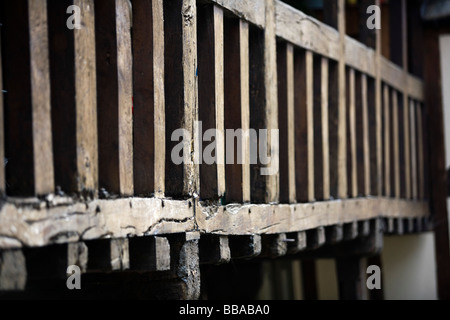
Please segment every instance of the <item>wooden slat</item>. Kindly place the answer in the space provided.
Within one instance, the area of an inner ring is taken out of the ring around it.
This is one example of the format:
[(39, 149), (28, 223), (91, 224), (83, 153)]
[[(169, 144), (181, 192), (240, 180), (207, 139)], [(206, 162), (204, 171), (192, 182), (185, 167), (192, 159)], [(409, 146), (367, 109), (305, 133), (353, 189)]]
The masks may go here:
[(312, 121), (313, 117), (311, 113), (312, 109), (312, 76), (313, 69), (312, 64), (312, 53), (307, 51), (294, 50), (294, 87), (296, 88), (294, 92), (294, 114), (296, 126), (295, 131), (295, 139), (296, 143), (295, 150), (295, 161), (296, 165), (295, 170), (296, 176), (296, 197), (298, 202), (312, 201), (314, 198), (314, 180), (312, 180), (314, 173), (313, 154)]
[(391, 195), (391, 153), (390, 155), (391, 147), (391, 138), (390, 125), (391, 121), (390, 116), (391, 112), (390, 103), (390, 93), (389, 88), (385, 83), (383, 87), (384, 113), (384, 134), (383, 132), (384, 138), (384, 195), (389, 196)]
[[(239, 36), (240, 50), (239, 50), (241, 66), (240, 70), (241, 88), (241, 127), (244, 132), (248, 132), (250, 128), (250, 116), (249, 69), (249, 25), (245, 22), (240, 20), (239, 25)], [(242, 198), (243, 202), (250, 202), (251, 198), (250, 173), (250, 135), (245, 134), (243, 138), (243, 147), (242, 151), (244, 162), (243, 160), (242, 173)]]
[(351, 172), (349, 172), (350, 179), (349, 182), (351, 182), (351, 192), (350, 194), (353, 198), (358, 196), (357, 163), (357, 157), (356, 124), (356, 114), (355, 87), (355, 73), (354, 69), (349, 69), (349, 107), (348, 112), (349, 116), (348, 118), (349, 122), (348, 124), (349, 128), (350, 144), (349, 146), (351, 162)]
[[(249, 30), (249, 96), (250, 106), (249, 110), (250, 118), (250, 129), (254, 129), (258, 133), (257, 137), (253, 135), (250, 138), (250, 154), (252, 159), (250, 163), (251, 189), (251, 202), (258, 203), (265, 203), (267, 199), (266, 191), (267, 185), (267, 181), (266, 176), (261, 175), (261, 170), (263, 166), (261, 162), (259, 151), (260, 129), (267, 129), (265, 100), (266, 94), (264, 66), (264, 34), (262, 30), (250, 25)], [(267, 148), (268, 143), (264, 144)]]
[(405, 92), (403, 95), (403, 104), (402, 108), (403, 112), (404, 148), (405, 162), (405, 174), (404, 178), (405, 180), (405, 194), (407, 199), (411, 199), (411, 154), (410, 150), (411, 148), (410, 139), (411, 135), (410, 128), (410, 109), (408, 97)]
[(307, 150), (308, 172), (307, 171), (308, 179), (308, 185), (307, 183), (308, 191), (308, 201), (314, 201), (315, 197), (315, 185), (314, 174), (315, 170), (314, 155), (314, 111), (313, 101), (314, 97), (313, 74), (313, 53), (310, 51), (306, 51), (305, 55), (306, 73), (306, 109), (307, 131)]
[[(153, 1), (148, 0), (133, 2), (133, 35), (132, 39), (133, 45), (133, 144), (134, 191), (136, 195), (147, 196), (153, 194), (160, 197), (164, 196), (165, 186), (165, 121), (164, 72), (164, 38), (163, 5), (162, 0)], [(149, 63), (149, 56), (152, 62)], [(148, 90), (149, 86), (153, 90)]]
[[(249, 77), (248, 24), (242, 20), (225, 18), (224, 23), (224, 68), (226, 71), (224, 75), (224, 96), (225, 112), (224, 116), (225, 130), (235, 130), (242, 129), (241, 142), (241, 149), (242, 159), (239, 160), (237, 156), (239, 143), (235, 141), (234, 155), (233, 163), (227, 162), (225, 167), (226, 181), (226, 194), (227, 202), (250, 202), (250, 135), (244, 132), (248, 132), (250, 119), (249, 110)], [(225, 141), (226, 145), (231, 142)], [(227, 157), (231, 156), (228, 151)]]
[(289, 203), (289, 164), (288, 155), (289, 151), (288, 140), (288, 93), (289, 95), (288, 87), (288, 83), (287, 50), (288, 43), (284, 42), (277, 42), (277, 58), (278, 104), (279, 111), (278, 109), (279, 137), (279, 149), (280, 153), (279, 157), (280, 169), (279, 167), (280, 183), (280, 203)]
[(323, 199), (328, 200), (330, 197), (330, 168), (329, 127), (329, 116), (328, 112), (329, 106), (328, 102), (329, 96), (329, 92), (328, 88), (329, 82), (329, 66), (328, 59), (322, 57), (321, 62), (321, 117), (322, 139), (322, 150), (323, 180)]
[(2, 164), (6, 177), (7, 194), (24, 196), (43, 195), (54, 191), (53, 157), (51, 123), (49, 60), (47, 18), (47, 7), (45, 1), (30, 1), (22, 0), (12, 3), (2, 3), (2, 48), (3, 52), (2, 81), (3, 108), (4, 114), (3, 122), (5, 139), (3, 160), (7, 159), (7, 166)]
[(294, 49), (291, 44), (287, 44), (287, 58), (286, 56), (287, 64), (287, 127), (288, 161), (288, 167), (289, 203), (296, 203), (296, 192), (295, 169), (295, 147), (296, 143), (295, 136), (295, 113), (294, 94), (295, 90), (294, 83)]
[(334, 199), (338, 198), (338, 147), (339, 143), (338, 138), (338, 103), (339, 99), (338, 94), (338, 63), (334, 61), (329, 61), (329, 80), (328, 91), (329, 95), (328, 98), (328, 113), (329, 125), (328, 123), (329, 133), (328, 137), (329, 139), (329, 159), (330, 191), (330, 196)]
[(425, 185), (425, 179), (424, 174), (425, 170), (424, 151), (424, 140), (423, 129), (422, 108), (420, 104), (416, 105), (417, 129), (417, 143), (418, 159), (417, 163), (418, 171), (418, 196), (420, 200), (424, 199), (425, 195), (424, 191)]
[(366, 138), (364, 134), (365, 129), (364, 126), (364, 109), (368, 110), (367, 109), (367, 85), (363, 83), (363, 79), (364, 75), (359, 72), (355, 72), (355, 93), (354, 120), (354, 124), (350, 124), (354, 127), (355, 132), (356, 150), (356, 172), (357, 188), (356, 195), (362, 195), (366, 194), (365, 183), (367, 177), (365, 173), (365, 166), (367, 155), (365, 151)]
[(130, 22), (130, 9), (126, 0), (116, 0), (114, 6), (107, 0), (96, 1), (96, 15), (95, 19), (96, 27), (97, 94), (99, 178), (99, 186), (110, 192), (126, 195), (132, 195), (134, 190), (133, 181), (133, 145), (132, 102), (132, 68)]
[(322, 124), (322, 90), (322, 64), (321, 57), (313, 54), (313, 105), (312, 109), (313, 119), (313, 134), (314, 178), (314, 199), (319, 201), (323, 200), (324, 190), (324, 176), (323, 153), (323, 141), (327, 138), (323, 137)]
[(34, 185), (35, 193), (40, 195), (53, 192), (54, 188), (53, 155), (52, 148), (51, 118), (50, 95), (49, 55), (48, 50), (47, 9), (47, 4), (45, 0), (28, 0), (30, 44), (31, 89), (32, 110), (34, 164)]
[[(191, 156), (191, 145), (195, 146), (193, 151), (199, 151), (198, 145), (198, 138), (193, 124), (198, 118), (197, 87), (196, 67), (197, 47), (196, 39), (197, 27), (196, 4), (194, 0), (163, 1), (164, 22), (165, 78), (165, 88), (172, 88), (165, 91), (166, 118), (171, 120), (166, 122), (166, 149), (167, 153), (165, 167), (165, 192), (167, 196), (184, 196), (198, 194), (199, 182), (199, 167), (193, 160)], [(179, 164), (173, 163), (169, 155), (180, 140), (171, 141), (172, 133), (178, 129), (183, 129), (191, 136), (184, 139), (186, 149), (183, 153), (183, 162)]]
[(211, 142), (203, 141), (201, 149), (203, 156), (200, 167), (200, 183), (201, 187), (200, 194), (203, 199), (210, 199), (223, 196), (225, 192), (225, 168), (224, 164), (225, 156), (224, 125), (224, 74), (223, 69), (224, 53), (223, 40), (224, 36), (223, 21), (223, 13), (222, 9), (216, 6), (204, 5), (198, 8), (199, 21), (198, 34), (198, 45), (201, 49), (198, 53), (198, 75), (199, 95), (198, 99), (199, 109), (199, 120), (202, 121), (202, 131), (198, 134), (204, 135), (208, 130), (213, 129), (215, 134), (214, 138), (209, 136)]
[(96, 95), (97, 89), (96, 85), (95, 46), (95, 27), (94, 0), (74, 0), (74, 4), (80, 7), (82, 13), (83, 28), (74, 30), (75, 66), (75, 91), (76, 99), (75, 103), (76, 115), (77, 168), (78, 176), (78, 191), (86, 190), (89, 191), (96, 190), (98, 186), (98, 160), (97, 137), (97, 106)]
[(417, 174), (417, 157), (416, 124), (416, 105), (414, 101), (410, 100), (409, 106), (410, 126), (410, 148), (411, 154), (410, 152), (411, 158), (411, 193), (412, 199), (417, 200), (418, 193)]
[(361, 79), (362, 101), (362, 110), (363, 134), (362, 138), (363, 140), (363, 144), (364, 164), (363, 162), (364, 170), (364, 194), (367, 195), (373, 194), (371, 192), (371, 147), (370, 149), (371, 144), (369, 138), (369, 130), (374, 127), (369, 125), (369, 104), (368, 97), (369, 99), (368, 90), (368, 80), (366, 75), (362, 73)]
[(275, 0), (265, 0), (265, 18), (264, 41), (264, 71), (265, 93), (265, 101), (266, 127), (268, 131), (267, 149), (270, 154), (271, 160), (267, 166), (273, 168), (266, 177), (266, 202), (271, 203), (279, 201), (279, 151), (278, 147), (279, 137), (276, 139), (271, 139), (275, 132), (278, 134), (278, 115), (277, 92), (277, 77), (276, 54), (276, 45)]
[(0, 36), (0, 91), (1, 89), (0, 96), (0, 197), (4, 197), (6, 192), (5, 175), (5, 140), (4, 119), (4, 101), (3, 97), (4, 93), (3, 78), (2, 66), (1, 41), (1, 33)]
[[(375, 124), (375, 136), (372, 140), (372, 143), (375, 138), (375, 145), (373, 149), (375, 150), (376, 166), (376, 173), (372, 176), (377, 179), (372, 179), (372, 191), (376, 191), (376, 195), (380, 196), (382, 195), (383, 183), (383, 137), (382, 129), (383, 123), (382, 116), (383, 112), (382, 108), (383, 104), (383, 100), (382, 83), (380, 69), (380, 60), (382, 49), (382, 39), (381, 30), (377, 29), (375, 31), (375, 53), (376, 51), (375, 60), (376, 67), (375, 74), (374, 102)], [(380, 6), (380, 0), (375, 0), (375, 5)]]
[(338, 79), (338, 94), (339, 98), (338, 109), (338, 194), (339, 198), (345, 198), (348, 196), (347, 173), (347, 142), (346, 138), (347, 134), (346, 113), (346, 80), (345, 53), (345, 45), (346, 47), (345, 38), (345, 0), (338, 0), (338, 19), (339, 41)]
[(394, 188), (394, 196), (399, 199), (400, 195), (400, 170), (399, 139), (399, 129), (398, 94), (396, 90), (391, 90), (392, 98), (392, 118), (393, 130), (392, 134), (393, 150), (393, 156), (394, 162), (393, 160)]

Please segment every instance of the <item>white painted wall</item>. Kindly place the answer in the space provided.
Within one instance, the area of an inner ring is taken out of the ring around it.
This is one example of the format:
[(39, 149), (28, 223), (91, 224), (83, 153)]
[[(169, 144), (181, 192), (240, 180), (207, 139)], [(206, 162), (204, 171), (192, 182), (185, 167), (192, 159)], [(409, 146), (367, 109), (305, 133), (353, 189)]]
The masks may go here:
[(385, 299), (390, 300), (432, 300), (437, 299), (436, 266), (435, 258), (434, 237), (432, 232), (415, 235), (389, 236), (384, 237), (384, 248), (382, 254), (382, 268)]

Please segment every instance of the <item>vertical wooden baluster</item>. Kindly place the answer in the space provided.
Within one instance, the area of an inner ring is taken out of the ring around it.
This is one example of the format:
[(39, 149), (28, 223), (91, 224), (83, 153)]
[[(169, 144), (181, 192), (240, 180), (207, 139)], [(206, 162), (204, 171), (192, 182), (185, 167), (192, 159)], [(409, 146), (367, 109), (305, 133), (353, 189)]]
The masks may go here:
[(278, 104), (279, 108), (278, 113), (280, 132), (279, 140), (280, 156), (280, 202), (291, 203), (295, 202), (295, 141), (294, 100), (293, 52), (294, 50), (292, 45), (288, 43), (278, 43), (277, 48)]
[(368, 80), (366, 75), (362, 74), (361, 78), (362, 100), (362, 106), (363, 137), (362, 135), (363, 143), (364, 165), (364, 195), (368, 195), (372, 194), (371, 191), (371, 152), (370, 148), (371, 144), (369, 138), (369, 129), (370, 131), (369, 122), (369, 106), (368, 98), (369, 100), (368, 89)]
[[(224, 54), (224, 68), (226, 71), (224, 74), (224, 93), (225, 112), (224, 116), (225, 126), (225, 130), (242, 130), (241, 141), (241, 150), (238, 151), (239, 144), (234, 141), (235, 146), (234, 151), (235, 155), (231, 164), (227, 159), (226, 168), (226, 194), (227, 202), (250, 202), (250, 173), (249, 134), (245, 134), (249, 129), (249, 84), (248, 23), (242, 20), (236, 19), (225, 19), (224, 28), (225, 33)], [(241, 152), (242, 158), (240, 163), (236, 153)], [(227, 145), (232, 142), (226, 140), (227, 149), (232, 147)], [(231, 157), (228, 152), (225, 157)]]
[[(49, 33), (51, 89), (52, 113), (53, 148), (55, 163), (55, 183), (65, 192), (75, 192), (93, 196), (98, 186), (97, 114), (97, 93), (94, 2), (89, 0), (76, 0), (74, 1), (49, 1)], [(69, 29), (66, 25), (67, 14), (66, 10), (72, 3), (80, 8), (82, 25), (80, 29)], [(75, 77), (68, 77), (67, 74), (73, 74)]]
[[(225, 193), (225, 169), (224, 164), (225, 160), (224, 121), (224, 80), (223, 63), (224, 59), (223, 36), (223, 10), (217, 6), (205, 5), (198, 8), (199, 19), (198, 30), (198, 43), (199, 47), (198, 54), (199, 98), (199, 120), (202, 121), (202, 132), (200, 132), (206, 139), (203, 143), (202, 148), (203, 158), (200, 168), (200, 178), (201, 190), (200, 194), (203, 199), (221, 198)], [(216, 136), (208, 135), (211, 131), (211, 128)], [(208, 143), (206, 140), (212, 141), (213, 138), (215, 141)]]
[(268, 133), (267, 138), (267, 149), (270, 155), (271, 159), (267, 166), (275, 169), (266, 176), (266, 202), (279, 202), (279, 158), (278, 139), (272, 143), (272, 136), (278, 128), (278, 115), (277, 92), (277, 77), (276, 54), (275, 14), (275, 0), (265, 0), (265, 19), (264, 42), (264, 71), (265, 93), (265, 114)]
[(417, 103), (415, 111), (417, 119), (417, 140), (418, 162), (417, 161), (418, 169), (418, 196), (420, 200), (425, 200), (425, 191), (424, 193), (425, 185), (425, 179), (424, 175), (425, 169), (424, 152), (424, 143), (423, 138), (424, 140), (423, 132), (424, 126), (423, 128), (422, 109), (420, 103)]
[[(136, 195), (147, 196), (152, 194), (163, 198), (165, 189), (165, 159), (166, 155), (165, 144), (165, 108), (164, 85), (164, 38), (163, 5), (162, 0), (144, 0), (133, 2), (133, 9), (133, 121), (134, 148), (133, 152), (134, 160), (133, 164), (134, 172), (134, 191)], [(149, 86), (153, 90), (148, 90)]]
[(0, 91), (0, 147), (0, 197), (4, 197), (6, 193), (5, 174), (5, 155), (4, 150), (5, 146), (4, 129), (4, 106), (3, 97), (4, 93), (2, 69), (2, 65), (1, 42), (1, 32), (0, 34)]
[(308, 120), (312, 117), (308, 115), (310, 111), (308, 106), (311, 102), (312, 90), (308, 90), (312, 81), (312, 66), (307, 67), (307, 56), (309, 55), (307, 51), (294, 50), (294, 85), (295, 89), (294, 94), (294, 113), (296, 126), (295, 131), (295, 139), (296, 143), (295, 154), (295, 161), (296, 166), (295, 170), (296, 178), (296, 197), (298, 202), (306, 202), (315, 196), (310, 186), (314, 187), (313, 182), (310, 177), (310, 172), (314, 173), (313, 168), (313, 155), (311, 154), (309, 145), (312, 141), (309, 131), (309, 127), (313, 124)]
[(295, 90), (294, 83), (294, 50), (293, 45), (287, 44), (287, 90), (287, 134), (288, 156), (288, 174), (289, 196), (289, 203), (296, 203), (296, 194), (295, 171), (295, 150), (296, 146), (295, 133), (295, 125), (296, 127), (295, 118), (294, 91)]
[(94, 0), (74, 0), (74, 4), (80, 7), (82, 14), (83, 28), (74, 30), (75, 64), (76, 124), (77, 158), (78, 178), (78, 190), (96, 190), (98, 186), (98, 160), (97, 137), (97, 108), (96, 97), (97, 89), (96, 85), (95, 42), (95, 33)]
[[(165, 78), (165, 88), (171, 88), (165, 90), (165, 108), (166, 119), (171, 120), (166, 122), (166, 149), (165, 178), (165, 191), (167, 196), (178, 197), (198, 194), (199, 186), (199, 166), (195, 162), (196, 154), (192, 155), (191, 151), (198, 153), (198, 137), (195, 128), (195, 122), (198, 118), (197, 83), (197, 21), (196, 2), (192, 0), (163, 1), (164, 22)], [(184, 150), (181, 163), (175, 164), (172, 158), (172, 154), (182, 138)], [(188, 136), (184, 137), (175, 137), (172, 142), (172, 134), (178, 129), (183, 129)]]
[(367, 109), (367, 95), (366, 84), (363, 85), (363, 75), (359, 72), (355, 71), (355, 90), (354, 123), (355, 124), (351, 123), (354, 127), (356, 146), (356, 168), (357, 190), (356, 194), (359, 196), (365, 194), (365, 183), (366, 179), (365, 170), (365, 163), (367, 156), (364, 151), (365, 138), (364, 133), (364, 109), (368, 110)]
[(355, 96), (356, 92), (355, 85), (355, 69), (349, 69), (349, 124), (350, 146), (351, 163), (352, 163), (350, 175), (351, 179), (351, 197), (357, 197), (358, 193), (357, 168), (358, 166), (357, 157), (356, 124), (356, 109), (355, 111), (356, 105)]
[[(3, 58), (2, 75), (3, 79), (2, 92), (3, 98), (2, 107), (4, 114), (3, 124), (5, 137), (4, 144), (4, 153), (1, 157), (2, 164), (2, 170), (6, 170), (5, 177), (8, 188), (7, 192), (13, 195), (27, 196), (38, 195), (43, 195), (54, 191), (53, 153), (52, 146), (51, 111), (49, 63), (47, 2), (43, 0), (33, 1), (22, 0), (12, 3), (2, 3), (2, 38)], [(4, 160), (6, 156), (7, 164), (5, 169)]]
[(322, 98), (321, 94), (322, 84), (321, 76), (322, 72), (322, 65), (320, 56), (316, 55), (313, 55), (313, 105), (312, 110), (314, 123), (313, 124), (314, 168), (314, 200), (323, 200), (323, 196), (324, 192), (323, 187), (324, 178), (323, 173), (324, 173), (323, 158), (323, 143), (322, 120), (322, 107), (321, 102)]
[(398, 100), (398, 94), (396, 90), (392, 90), (392, 127), (393, 125), (392, 134), (393, 150), (394, 182), (394, 195), (396, 198), (400, 198), (400, 171), (399, 138), (399, 131)]
[(313, 100), (314, 96), (313, 89), (313, 54), (311, 51), (306, 51), (306, 108), (307, 132), (307, 140), (308, 178), (308, 201), (315, 201), (315, 185), (314, 174), (315, 170), (314, 155), (314, 121)]
[(411, 192), (412, 199), (417, 200), (418, 195), (417, 180), (417, 151), (416, 128), (416, 121), (415, 102), (411, 99), (409, 104), (410, 126), (410, 140), (411, 162), (411, 184), (412, 194)]
[(329, 62), (327, 58), (322, 57), (321, 62), (321, 96), (322, 138), (322, 149), (323, 179), (323, 198), (326, 200), (330, 198), (330, 159), (329, 136), (329, 116), (328, 112), (329, 106), (328, 102), (329, 96)]
[(132, 66), (130, 24), (130, 8), (126, 0), (115, 0), (115, 5), (111, 5), (109, 0), (96, 1), (96, 28), (97, 96), (99, 164), (99, 186), (104, 188), (108, 191), (125, 195), (133, 195), (133, 163), (132, 110)]
[(385, 84), (383, 89), (384, 99), (384, 169), (385, 167), (384, 176), (384, 180), (385, 196), (391, 196), (391, 147), (390, 124), (391, 123), (390, 116), (391, 109), (390, 106), (390, 94), (389, 87)]
[(347, 142), (346, 135), (347, 137), (346, 126), (346, 78), (345, 55), (345, 38), (346, 34), (345, 27), (345, 0), (338, 0), (338, 29), (340, 36), (340, 45), (338, 67), (338, 83), (339, 105), (338, 110), (338, 143), (339, 141), (338, 150), (338, 192), (339, 198), (345, 198), (348, 196), (347, 175)]

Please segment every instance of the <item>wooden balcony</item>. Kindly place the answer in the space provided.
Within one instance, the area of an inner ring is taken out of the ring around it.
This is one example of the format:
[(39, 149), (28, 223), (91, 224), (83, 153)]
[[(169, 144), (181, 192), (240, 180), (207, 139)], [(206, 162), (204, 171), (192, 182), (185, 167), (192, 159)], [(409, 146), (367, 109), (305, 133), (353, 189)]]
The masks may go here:
[[(0, 102), (0, 158), (6, 158), (0, 174), (1, 207), (0, 212), (0, 290), (25, 290), (29, 280), (66, 276), (67, 265), (77, 264), (85, 274), (125, 270), (157, 273), (178, 281), (178, 294), (169, 298), (198, 298), (200, 293), (200, 264), (226, 263), (237, 258), (290, 257), (339, 257), (372, 255), (381, 252), (383, 233), (414, 233), (430, 230), (429, 149), (424, 82), (382, 56), (378, 31), (375, 50), (346, 35), (344, 1), (340, 0), (326, 9), (332, 19), (326, 24), (278, 0), (238, 1), (152, 0), (74, 0), (22, 0), (1, 2), (1, 86), (4, 90)], [(211, 128), (223, 134), (229, 129), (279, 130), (277, 143), (244, 135), (240, 147), (243, 163), (225, 161), (229, 149), (225, 135), (215, 137), (215, 163), (198, 163), (194, 157), (207, 151), (204, 133)], [(173, 163), (172, 152), (179, 143), (171, 134), (179, 128), (190, 134), (182, 164)], [(73, 3), (81, 9), (81, 29), (68, 29), (66, 8)], [(249, 162), (252, 148), (265, 143), (272, 162)], [(261, 175), (261, 169), (273, 165), (279, 169), (272, 175)]]

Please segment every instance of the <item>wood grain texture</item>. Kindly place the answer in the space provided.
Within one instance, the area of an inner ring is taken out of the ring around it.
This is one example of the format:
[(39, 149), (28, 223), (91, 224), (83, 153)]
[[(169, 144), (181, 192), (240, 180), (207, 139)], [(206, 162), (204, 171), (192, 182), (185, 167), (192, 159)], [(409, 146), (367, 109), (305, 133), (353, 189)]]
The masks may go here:
[(322, 57), (321, 62), (321, 117), (322, 139), (322, 154), (323, 176), (323, 199), (328, 200), (330, 197), (330, 163), (329, 130), (329, 115), (328, 113), (329, 105), (328, 101), (329, 97), (329, 64), (328, 59)]
[(266, 23), (265, 16), (265, 0), (211, 0), (214, 2), (223, 7), (229, 10), (240, 18), (257, 26), (264, 29)]
[(342, 0), (338, 0), (338, 19), (339, 41), (339, 50), (338, 71), (338, 95), (339, 99), (338, 106), (338, 178), (338, 198), (347, 198), (348, 194), (347, 173), (347, 142), (346, 135), (347, 137), (346, 110), (346, 77), (345, 52), (346, 48), (345, 37), (346, 32), (345, 27), (345, 2)]
[(399, 122), (398, 124), (399, 119), (398, 99), (398, 94), (396, 90), (391, 90), (392, 98), (392, 122), (393, 130), (392, 134), (393, 150), (393, 157), (394, 161), (393, 163), (394, 185), (394, 196), (399, 199), (400, 195), (400, 176), (399, 141)]
[(384, 138), (384, 196), (391, 196), (391, 153), (390, 155), (391, 148), (390, 143), (391, 145), (391, 138), (390, 133), (391, 135), (390, 126), (391, 121), (390, 118), (391, 113), (390, 96), (391, 98), (389, 87), (384, 83), (383, 88), (384, 114), (383, 112), (384, 118), (384, 130), (383, 134)]
[[(133, 147), (134, 189), (136, 195), (147, 195), (154, 194), (159, 197), (163, 197), (165, 189), (165, 157), (166, 153), (165, 144), (165, 108), (164, 85), (164, 39), (163, 4), (161, 0), (157, 1), (146, 0), (133, 3), (133, 27), (132, 31), (133, 53), (133, 133), (134, 143)], [(150, 56), (153, 63), (147, 62)], [(149, 86), (154, 89), (148, 91)]]
[[(96, 200), (86, 203), (76, 203), (70, 202), (46, 208), (45, 202), (36, 202), (32, 205), (25, 207), (18, 206), (14, 204), (8, 204), (3, 207), (0, 217), (2, 227), (0, 233), (0, 248), (27, 246), (42, 246), (47, 244), (80, 241), (107, 237), (116, 238), (121, 238), (133, 235), (154, 235), (161, 233), (183, 232), (194, 228), (194, 221), (192, 200), (186, 200), (182, 201), (152, 198), (129, 198), (127, 199), (105, 200)], [(16, 229), (8, 227), (14, 225)]]
[(418, 168), (418, 195), (419, 199), (425, 199), (425, 179), (424, 172), (425, 174), (424, 143), (424, 132), (423, 134), (424, 127), (422, 115), (422, 108), (420, 104), (417, 104), (416, 112), (417, 122), (417, 142), (418, 160), (417, 164)]
[(265, 18), (264, 41), (264, 71), (265, 93), (265, 101), (266, 127), (268, 131), (267, 140), (267, 149), (270, 154), (270, 162), (266, 165), (276, 170), (270, 170), (266, 176), (266, 202), (273, 203), (279, 202), (279, 138), (277, 133), (275, 140), (271, 137), (278, 131), (278, 112), (277, 89), (277, 82), (276, 35), (275, 0), (265, 0)]
[[(224, 105), (225, 110), (224, 119), (225, 130), (235, 130), (242, 129), (240, 149), (239, 151), (239, 135), (234, 144), (234, 155), (232, 163), (228, 160), (225, 166), (226, 196), (226, 202), (250, 202), (250, 136), (248, 133), (250, 123), (249, 104), (249, 51), (248, 24), (241, 20), (224, 18), (224, 68), (227, 72), (224, 73)], [(225, 145), (232, 149), (228, 145), (231, 141), (226, 140)], [(242, 159), (237, 158), (240, 151)], [(226, 157), (231, 157), (228, 152)]]
[(215, 208), (198, 206), (196, 220), (201, 232), (229, 235), (271, 233), (285, 233), (302, 231), (318, 227), (346, 223), (378, 217), (395, 217), (406, 216), (410, 217), (421, 216), (427, 216), (429, 212), (426, 202), (416, 202), (398, 199), (380, 198), (359, 198), (353, 199), (328, 201), (313, 203), (271, 205), (267, 204), (256, 205), (231, 205), (216, 207)]
[(36, 195), (41, 195), (53, 192), (54, 188), (53, 153), (52, 146), (51, 116), (50, 95), (49, 54), (48, 49), (47, 5), (46, 1), (40, 0), (37, 1), (29, 0), (28, 5), (30, 40), (31, 93), (32, 107), (34, 170), (34, 187)]
[[(281, 203), (289, 203), (290, 192), (289, 191), (289, 178), (290, 174), (289, 169), (289, 161), (288, 156), (289, 152), (288, 139), (288, 97), (289, 93), (288, 84), (290, 80), (288, 75), (287, 48), (290, 45), (285, 42), (277, 42), (277, 69), (278, 115), (278, 122), (280, 130), (279, 133), (279, 165), (280, 163), (279, 174), (280, 180), (279, 199)], [(294, 178), (295, 176), (295, 167), (294, 169)], [(291, 48), (293, 50), (292, 45)]]
[[(4, 107), (4, 132), (5, 136), (4, 155), (8, 162), (5, 168), (7, 192), (10, 195), (35, 196), (35, 182), (34, 129), (33, 122), (34, 114), (33, 107), (37, 108), (36, 117), (40, 112), (43, 120), (45, 120), (45, 111), (50, 106), (43, 104), (33, 104), (33, 95), (32, 86), (43, 85), (42, 89), (45, 89), (45, 84), (36, 79), (32, 79), (32, 63), (36, 67), (42, 68), (44, 56), (39, 54), (39, 50), (43, 48), (39, 46), (39, 30), (30, 30), (30, 23), (39, 23), (33, 20), (40, 19), (41, 10), (34, 14), (29, 12), (27, 0), (13, 2), (2, 2), (0, 11), (2, 16), (2, 55), (3, 63), (2, 67), (3, 87), (2, 91)], [(46, 135), (47, 128), (42, 128), (42, 134)], [(33, 37), (34, 47), (29, 46)], [(44, 90), (42, 98), (47, 94)], [(38, 81), (33, 84), (33, 80)], [(36, 95), (36, 89), (33, 94)]]
[(166, 149), (169, 154), (180, 141), (171, 141), (172, 133), (178, 129), (184, 129), (188, 136), (183, 138), (185, 149), (183, 153), (183, 162), (179, 164), (172, 163), (171, 157), (166, 156), (165, 171), (165, 192), (168, 196), (183, 197), (199, 193), (199, 165), (195, 163), (195, 154), (191, 154), (192, 145), (197, 151), (198, 137), (195, 128), (195, 122), (198, 118), (197, 83), (197, 22), (196, 3), (192, 0), (179, 0), (170, 2), (164, 2), (164, 26), (165, 34), (164, 38), (165, 58), (165, 87), (173, 90), (165, 90), (166, 120), (170, 117), (171, 121), (166, 121)]
[(308, 172), (307, 170), (308, 182), (307, 186), (308, 188), (308, 201), (314, 201), (315, 197), (315, 179), (314, 174), (315, 170), (314, 153), (314, 86), (313, 79), (314, 75), (313, 54), (311, 51), (306, 51), (305, 56), (306, 78), (306, 110), (307, 132), (307, 150)]
[(132, 98), (132, 57), (131, 53), (130, 16), (129, 7), (127, 1), (117, 0), (113, 7), (109, 1), (100, 0), (96, 2), (96, 12), (95, 21), (96, 25), (97, 101), (98, 132), (99, 186), (110, 192), (123, 195), (132, 195), (134, 191), (133, 178), (133, 147)]
[(413, 100), (409, 100), (409, 107), (410, 139), (410, 154), (411, 160), (410, 158), (411, 168), (411, 195), (412, 199), (417, 199), (418, 195), (417, 171), (417, 141), (416, 136), (417, 138), (416, 131), (416, 104)]
[(74, 4), (80, 7), (82, 14), (83, 24), (83, 28), (74, 30), (75, 68), (75, 90), (76, 100), (75, 104), (76, 114), (77, 171), (78, 177), (78, 191), (95, 191), (98, 187), (98, 156), (97, 133), (97, 105), (96, 96), (97, 92), (96, 79), (95, 30), (94, 0), (74, 0)]
[(349, 175), (349, 181), (351, 188), (351, 193), (349, 193), (349, 196), (356, 197), (358, 196), (358, 169), (357, 146), (356, 117), (356, 83), (355, 72), (353, 69), (349, 69), (349, 84), (348, 88), (349, 92), (348, 113), (348, 124), (350, 140), (349, 149), (350, 153), (351, 165)]
[[(0, 95), (0, 159), (5, 159), (5, 147), (4, 114), (4, 108), (3, 89), (4, 91), (3, 82), (2, 68), (1, 49), (1, 34), (0, 37), (0, 90), (2, 91)], [(3, 197), (6, 191), (5, 174), (5, 168), (4, 161), (2, 166), (0, 160), (0, 196)]]
[[(203, 5), (198, 8), (199, 21), (198, 28), (198, 46), (203, 49), (198, 51), (198, 81), (199, 89), (198, 91), (199, 119), (202, 123), (202, 132), (199, 132), (202, 136), (211, 129), (215, 130), (214, 142), (210, 136), (215, 151), (214, 155), (210, 152), (211, 148), (211, 144), (204, 141), (201, 148), (203, 156), (200, 167), (200, 181), (201, 187), (200, 194), (203, 199), (210, 199), (221, 198), (225, 192), (225, 151), (224, 128), (224, 53), (223, 40), (224, 36), (223, 19), (223, 10), (217, 6)], [(212, 164), (205, 156), (210, 156), (215, 158)]]
[(410, 136), (411, 138), (410, 125), (410, 106), (408, 97), (406, 91), (403, 95), (403, 117), (404, 143), (405, 165), (404, 163), (405, 171), (404, 177), (405, 183), (404, 181), (405, 187), (405, 195), (407, 199), (411, 199), (411, 145)]
[(333, 28), (322, 23), (298, 10), (297, 10), (281, 1), (275, 1), (276, 23), (276, 35), (298, 46), (329, 58), (336, 60), (338, 60), (340, 55), (339, 52), (339, 33)]

